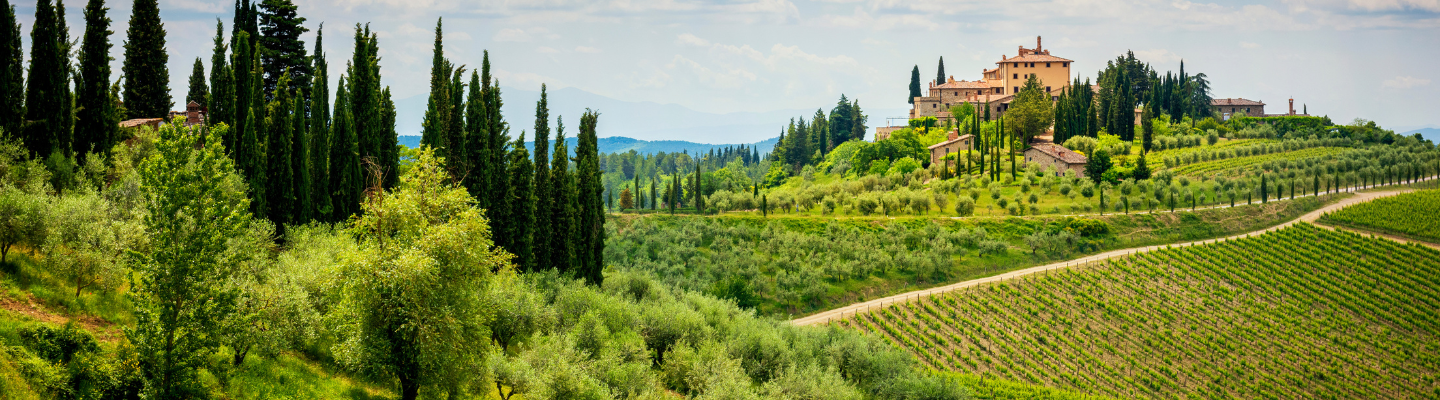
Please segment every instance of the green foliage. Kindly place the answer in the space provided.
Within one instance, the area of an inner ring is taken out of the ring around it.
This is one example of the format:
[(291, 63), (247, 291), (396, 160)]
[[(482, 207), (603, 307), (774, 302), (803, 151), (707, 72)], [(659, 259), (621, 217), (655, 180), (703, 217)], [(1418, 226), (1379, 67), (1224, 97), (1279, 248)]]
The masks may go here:
[(67, 154), (70, 150), (70, 134), (69, 125), (72, 115), (72, 102), (70, 88), (71, 65), (69, 59), (70, 46), (68, 28), (65, 24), (63, 4), (53, 4), (48, 0), (39, 0), (36, 5), (35, 19), (31, 26), (29, 81), (25, 88), (25, 102), (27, 106), (23, 128), (23, 142), (34, 157), (47, 157), (56, 152)]
[(1035, 74), (1031, 74), (1005, 114), (1011, 129), (1024, 139), (1023, 143), (1029, 143), (1031, 138), (1040, 134), (1054, 123), (1055, 117), (1050, 93), (1047, 93)]
[(0, 4), (0, 136), (18, 136), (22, 132), (20, 128), (25, 112), (25, 101), (24, 66), (21, 28), (14, 11), (7, 0)]
[(111, 87), (110, 48), (110, 18), (106, 15), (108, 10), (102, 0), (90, 0), (85, 9), (86, 26), (84, 39), (79, 56), (80, 65), (76, 82), (75, 102), (77, 106), (73, 148), (75, 154), (82, 156), (89, 152), (105, 154), (120, 140), (118, 124), (121, 118)]
[(312, 72), (304, 42), (298, 38), (310, 30), (302, 26), (306, 19), (297, 15), (297, 6), (290, 0), (260, 0), (258, 6), (258, 21), (260, 30), (258, 40), (261, 49), (260, 60), (265, 69), (264, 90), (272, 98), (279, 97), (276, 92), (282, 76), (288, 74), (293, 88), (300, 89), (303, 94), (310, 86)]
[(490, 335), (485, 323), (493, 316), (483, 302), (482, 291), (494, 271), (510, 268), (507, 255), (493, 248), (487, 222), (466, 191), (452, 183), (432, 150), (423, 149), (415, 166), (395, 190), (370, 198), (365, 204), (366, 213), (354, 221), (351, 229), (359, 241), (359, 249), (348, 257), (343, 267), (342, 302), (337, 305), (343, 323), (339, 328), (342, 341), (336, 345), (335, 354), (344, 365), (370, 376), (392, 377), (400, 382), (401, 398), (414, 399), (422, 387), (450, 388), (479, 366)]
[(219, 140), (227, 128), (223, 125), (209, 129), (187, 128), (177, 121), (160, 127), (156, 156), (146, 159), (141, 174), (142, 186), (146, 192), (144, 227), (153, 244), (147, 253), (133, 253), (136, 277), (132, 288), (136, 304), (137, 326), (126, 331), (143, 361), (146, 395), (158, 398), (192, 397), (200, 391), (196, 369), (216, 347), (220, 324), (234, 306), (235, 288), (223, 285), (231, 274), (230, 240), (244, 233), (250, 222), (244, 183), (225, 154)]
[(34, 248), (41, 246), (47, 239), (47, 206), (45, 198), (41, 195), (30, 193), (6, 184), (0, 184), (0, 265), (8, 261), (9, 252), (15, 245), (22, 245)]
[[(1085, 176), (1095, 182), (1100, 182), (1105, 174), (1113, 165), (1111, 161), (1107, 150), (1103, 149), (1099, 149), (1088, 157), (1085, 167)], [(1087, 199), (1090, 196), (1086, 195)]]
[(168, 61), (168, 52), (166, 48), (166, 33), (160, 18), (157, 0), (135, 0), (132, 9), (132, 14), (128, 24), (122, 72), (124, 77), (124, 102), (131, 118), (157, 118), (166, 116), (173, 106), (169, 86), (170, 78), (167, 65)]
[(1335, 212), (1326, 214), (1323, 218), (1324, 222), (1401, 235), (1431, 242), (1440, 242), (1440, 190), (1427, 190), (1378, 199), (1362, 204), (1351, 206)]

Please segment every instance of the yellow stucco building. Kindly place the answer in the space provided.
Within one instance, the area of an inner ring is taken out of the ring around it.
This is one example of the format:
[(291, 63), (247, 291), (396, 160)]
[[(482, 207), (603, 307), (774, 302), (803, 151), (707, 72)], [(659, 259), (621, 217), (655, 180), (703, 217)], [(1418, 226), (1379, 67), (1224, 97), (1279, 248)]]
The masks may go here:
[(955, 80), (952, 75), (944, 84), (929, 83), (928, 96), (915, 97), (909, 119), (934, 117), (948, 120), (950, 107), (963, 104), (990, 104), (992, 116), (1003, 114), (1030, 76), (1038, 78), (1045, 89), (1053, 97), (1069, 85), (1071, 78), (1070, 71), (1074, 61), (1050, 55), (1050, 51), (1042, 48), (1041, 38), (1037, 37), (1036, 47), (1030, 50), (1020, 46), (1016, 56), (1003, 55), (996, 68), (983, 70), (981, 79), (976, 81)]

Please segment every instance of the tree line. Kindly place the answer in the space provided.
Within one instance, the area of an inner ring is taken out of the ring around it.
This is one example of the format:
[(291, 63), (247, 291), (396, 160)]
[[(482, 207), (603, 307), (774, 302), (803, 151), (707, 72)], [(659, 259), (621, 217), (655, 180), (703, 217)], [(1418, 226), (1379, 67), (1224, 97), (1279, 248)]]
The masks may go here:
[[(1135, 58), (1132, 51), (1111, 61), (1099, 72), (1094, 86), (1088, 78), (1083, 82), (1077, 77), (1071, 85), (1063, 90), (1056, 103), (1054, 143), (1062, 143), (1072, 137), (1082, 136), (1095, 137), (1101, 132), (1118, 136), (1125, 141), (1135, 141), (1137, 137), (1134, 109), (1143, 105), (1146, 114), (1142, 117), (1142, 127), (1150, 120), (1164, 115), (1176, 122), (1188, 117), (1196, 121), (1213, 117), (1209, 82), (1204, 72), (1189, 76), (1182, 60), (1178, 74), (1167, 71), (1164, 76)], [(1139, 137), (1141, 141), (1154, 140), (1148, 133)]]
[(849, 100), (842, 94), (836, 105), (827, 116), (823, 109), (818, 109), (808, 123), (804, 117), (792, 119), (789, 125), (782, 130), (777, 145), (769, 157), (773, 162), (770, 174), (789, 176), (798, 174), (805, 165), (816, 165), (823, 161), (826, 155), (836, 147), (850, 140), (863, 140), (867, 129), (866, 124), (868, 118), (860, 107), (857, 100)]

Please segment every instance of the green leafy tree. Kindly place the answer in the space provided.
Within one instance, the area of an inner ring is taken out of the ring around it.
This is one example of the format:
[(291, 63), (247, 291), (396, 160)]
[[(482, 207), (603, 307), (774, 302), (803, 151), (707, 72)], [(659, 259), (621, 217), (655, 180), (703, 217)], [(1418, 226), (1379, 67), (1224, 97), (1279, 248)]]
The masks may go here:
[(289, 74), (292, 89), (297, 90), (303, 98), (309, 87), (312, 72), (310, 61), (306, 54), (305, 44), (299, 37), (310, 30), (302, 26), (306, 19), (297, 15), (297, 8), (291, 0), (262, 0), (259, 4), (258, 22), (260, 31), (258, 39), (261, 50), (260, 59), (266, 73), (264, 77), (264, 92), (272, 99), (280, 96), (276, 91), (280, 77), (285, 74)]
[(1032, 74), (1028, 79), (1006, 113), (1006, 118), (1011, 128), (1011, 134), (1019, 133), (1019, 137), (1024, 139), (1018, 144), (1029, 143), (1030, 139), (1042, 133), (1054, 123), (1054, 111), (1049, 93), (1045, 92), (1041, 82)]
[(0, 129), (4, 135), (19, 136), (25, 112), (25, 93), (23, 55), (21, 28), (10, 0), (0, 0)]
[(1136, 165), (1132, 173), (1133, 178), (1137, 180), (1149, 179), (1152, 174), (1146, 159), (1146, 153), (1142, 152), (1136, 162)]
[(1098, 149), (1089, 155), (1085, 167), (1085, 176), (1093, 181), (1097, 183), (1101, 182), (1103, 174), (1108, 171), (1112, 164), (1107, 151), (1103, 149)]
[(134, 0), (132, 14), (128, 24), (123, 65), (125, 106), (130, 115), (137, 118), (151, 118), (164, 117), (173, 106), (169, 88), (168, 53), (166, 46), (166, 32), (160, 18), (157, 0)]
[(223, 284), (232, 273), (228, 242), (246, 232), (251, 221), (244, 182), (219, 144), (224, 125), (204, 129), (183, 127), (179, 122), (161, 126), (154, 156), (146, 159), (141, 170), (141, 182), (147, 198), (144, 221), (145, 233), (152, 243), (148, 252), (134, 254), (135, 275), (131, 290), (135, 305), (135, 326), (125, 331), (140, 358), (146, 397), (162, 399), (196, 397), (206, 393), (196, 373), (218, 345), (220, 323), (233, 310), (236, 290)]
[(111, 86), (110, 49), (110, 19), (107, 15), (108, 9), (102, 0), (90, 0), (85, 9), (86, 28), (79, 58), (80, 65), (76, 85), (77, 116), (74, 147), (75, 152), (83, 158), (87, 152), (107, 153), (118, 141), (120, 116), (116, 103), (111, 100), (110, 91)]
[(92, 288), (107, 291), (119, 286), (125, 275), (124, 255), (128, 249), (137, 248), (145, 236), (139, 219), (122, 218), (115, 205), (92, 191), (58, 198), (51, 204), (48, 232), (43, 248), (46, 267), (75, 286), (75, 295), (78, 299), (83, 289)]
[(8, 253), (14, 245), (26, 245), (32, 247), (39, 247), (46, 239), (47, 233), (46, 212), (49, 208), (43, 196), (30, 193), (10, 185), (0, 185), (0, 265), (8, 261)]
[(509, 271), (508, 255), (493, 247), (487, 221), (464, 188), (455, 185), (431, 149), (422, 148), (416, 161), (394, 190), (368, 199), (365, 213), (353, 222), (351, 229), (359, 241), (359, 248), (342, 267), (347, 278), (341, 284), (341, 300), (337, 311), (347, 323), (339, 327), (342, 339), (333, 350), (341, 364), (370, 376), (398, 379), (401, 399), (414, 400), (425, 387), (451, 388), (459, 385), (449, 380), (460, 379), (480, 367), (481, 357), (491, 341), (487, 323), (494, 317), (485, 300), (487, 282), (495, 278), (491, 271)]

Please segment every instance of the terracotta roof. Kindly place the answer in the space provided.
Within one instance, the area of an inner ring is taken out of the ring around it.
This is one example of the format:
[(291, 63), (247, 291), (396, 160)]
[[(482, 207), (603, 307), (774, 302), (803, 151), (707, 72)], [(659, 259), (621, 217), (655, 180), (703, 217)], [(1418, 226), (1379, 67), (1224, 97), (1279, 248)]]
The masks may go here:
[(974, 135), (966, 134), (967, 135), (962, 135), (954, 139), (944, 141), (934, 145), (928, 146), (928, 149), (932, 150), (938, 148), (954, 143), (958, 142), (962, 140), (971, 138)]
[(1088, 159), (1083, 155), (1074, 151), (1052, 143), (1040, 143), (1032, 145), (1031, 149), (1039, 151), (1058, 159), (1067, 164), (1082, 164), (1086, 163)]
[(162, 118), (144, 118), (140, 119), (133, 119), (119, 122), (119, 126), (122, 128), (132, 128), (144, 125), (156, 124), (165, 120)]
[(983, 89), (989, 87), (987, 81), (952, 81), (933, 87), (935, 89)]
[(1212, 99), (1211, 106), (1262, 106), (1266, 103), (1240, 98), (1226, 98), (1222, 99)]
[(997, 64), (1015, 62), (1073, 62), (1073, 60), (1066, 59), (1045, 54), (1034, 54), (1032, 53), (996, 62)]

